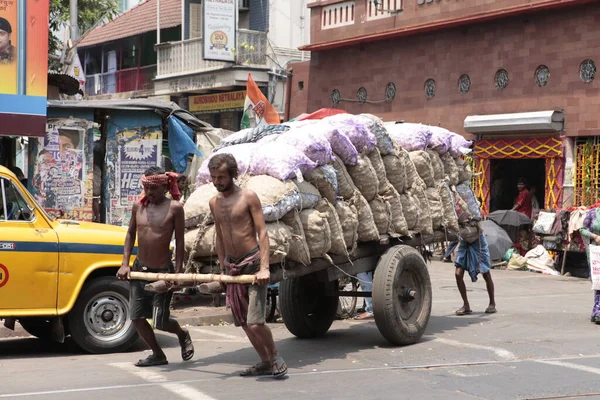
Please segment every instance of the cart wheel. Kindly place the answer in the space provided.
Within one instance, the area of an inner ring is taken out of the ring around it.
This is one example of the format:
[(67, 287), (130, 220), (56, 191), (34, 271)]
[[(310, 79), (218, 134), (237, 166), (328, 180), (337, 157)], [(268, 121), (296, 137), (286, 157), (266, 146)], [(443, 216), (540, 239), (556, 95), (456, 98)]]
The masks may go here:
[(334, 293), (337, 287), (337, 282), (319, 282), (317, 274), (313, 273), (301, 277), (284, 280), (280, 282), (279, 294), (280, 310), (284, 322), (288, 330), (298, 338), (311, 338), (323, 336), (327, 332), (334, 320), (338, 305), (338, 298), (334, 296), (328, 296), (328, 290)]
[(421, 255), (414, 248), (404, 245), (398, 245), (387, 250), (378, 262), (373, 281), (373, 305), (375, 320), (380, 333), (393, 345), (406, 345), (416, 343), (423, 335), (430, 317), (432, 302), (432, 294), (431, 283), (426, 264)]
[[(357, 297), (339, 297), (339, 301), (338, 308), (336, 314), (336, 319), (349, 319), (354, 317), (356, 313)], [(343, 277), (338, 280), (338, 286), (340, 291), (345, 291), (358, 292), (358, 280), (355, 278)]]

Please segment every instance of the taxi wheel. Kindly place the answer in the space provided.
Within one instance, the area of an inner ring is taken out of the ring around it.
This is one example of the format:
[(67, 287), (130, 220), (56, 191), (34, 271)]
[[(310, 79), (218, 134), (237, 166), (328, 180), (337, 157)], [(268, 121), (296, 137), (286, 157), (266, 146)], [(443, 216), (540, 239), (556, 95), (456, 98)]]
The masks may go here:
[(130, 319), (129, 302), (129, 294), (130, 290), (129, 283), (120, 281), (113, 277), (101, 277), (87, 283), (83, 288), (72, 311), (68, 315), (69, 330), (73, 341), (84, 350), (91, 353), (105, 353), (125, 351), (133, 345), (139, 337), (135, 328)]

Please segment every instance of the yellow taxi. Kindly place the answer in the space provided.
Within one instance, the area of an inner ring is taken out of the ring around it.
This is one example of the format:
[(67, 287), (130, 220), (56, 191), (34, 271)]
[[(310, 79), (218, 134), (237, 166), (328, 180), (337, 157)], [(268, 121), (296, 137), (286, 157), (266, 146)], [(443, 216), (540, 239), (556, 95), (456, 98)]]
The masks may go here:
[(16, 320), (31, 334), (41, 338), (62, 341), (69, 335), (78, 346), (88, 352), (97, 353), (124, 351), (139, 338), (129, 318), (129, 283), (116, 280), (115, 275), (121, 264), (126, 228), (78, 221), (52, 219), (35, 201), (32, 196), (9, 170), (0, 166), (0, 319), (5, 319), (5, 326), (12, 329)]

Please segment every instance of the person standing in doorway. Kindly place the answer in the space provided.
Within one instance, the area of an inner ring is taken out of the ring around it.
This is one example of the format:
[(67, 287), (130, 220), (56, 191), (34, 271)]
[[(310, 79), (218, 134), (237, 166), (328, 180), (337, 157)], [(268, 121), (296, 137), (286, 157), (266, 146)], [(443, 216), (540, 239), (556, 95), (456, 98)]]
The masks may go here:
[(227, 304), (231, 306), (235, 324), (242, 327), (260, 358), (260, 362), (240, 373), (241, 376), (250, 376), (271, 375), (277, 379), (287, 375), (287, 366), (277, 350), (271, 331), (266, 324), (267, 285), (270, 281), (269, 256), (270, 246), (260, 200), (254, 192), (242, 189), (233, 182), (238, 175), (238, 164), (231, 154), (218, 154), (211, 158), (208, 165), (212, 182), (219, 193), (210, 200), (210, 208), (215, 222), (216, 234), (216, 249), (222, 274), (237, 275), (256, 275), (256, 283), (251, 285), (241, 284), (227, 284)]
[[(139, 203), (134, 204), (130, 223), (125, 242), (122, 266), (117, 273), (117, 278), (123, 280), (128, 278), (130, 271), (129, 262), (137, 234), (138, 238), (138, 256), (133, 265), (133, 271), (140, 272), (167, 273), (181, 273), (184, 255), (184, 210), (178, 200), (179, 194), (176, 182), (176, 178), (159, 167), (152, 167), (143, 172), (142, 181), (144, 191)], [(146, 319), (152, 318), (154, 328), (176, 334), (181, 347), (181, 356), (184, 361), (191, 360), (194, 354), (194, 348), (189, 332), (181, 327), (175, 320), (170, 318), (170, 305), (173, 291), (169, 290), (159, 293), (146, 291), (145, 287), (149, 282), (134, 279), (131, 283), (130, 302), (131, 318), (139, 334), (153, 351), (146, 359), (139, 360), (135, 365), (139, 367), (155, 366), (168, 364), (166, 356), (158, 343), (152, 327)], [(169, 245), (174, 231), (177, 243), (174, 269), (170, 256)], [(171, 193), (173, 200), (166, 198), (167, 191)]]
[(532, 215), (532, 202), (531, 195), (527, 187), (527, 183), (526, 179), (521, 177), (517, 183), (517, 188), (519, 192), (518, 196), (512, 210), (520, 212), (526, 216), (531, 219)]

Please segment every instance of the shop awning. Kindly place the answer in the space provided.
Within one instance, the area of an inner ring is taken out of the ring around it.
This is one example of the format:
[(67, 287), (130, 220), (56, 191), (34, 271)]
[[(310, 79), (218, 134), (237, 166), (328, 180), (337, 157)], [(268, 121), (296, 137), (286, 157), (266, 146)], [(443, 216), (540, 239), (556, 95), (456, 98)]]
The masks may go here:
[(535, 133), (550, 132), (561, 132), (564, 128), (564, 113), (561, 111), (539, 111), (537, 112), (531, 112), (504, 114), (484, 115), (467, 116), (464, 122), (464, 128), (466, 132), (477, 134), (516, 133), (537, 132)]

